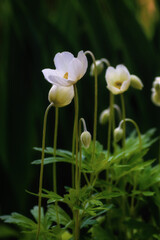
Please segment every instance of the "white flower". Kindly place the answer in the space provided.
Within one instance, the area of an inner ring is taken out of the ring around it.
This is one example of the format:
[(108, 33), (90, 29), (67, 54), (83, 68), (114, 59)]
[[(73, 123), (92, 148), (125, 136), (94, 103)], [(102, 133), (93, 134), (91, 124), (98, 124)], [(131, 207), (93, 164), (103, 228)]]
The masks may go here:
[(49, 92), (48, 97), (49, 101), (53, 103), (55, 107), (63, 107), (69, 104), (72, 100), (74, 96), (74, 91), (73, 86), (67, 87), (53, 85)]
[(130, 84), (130, 74), (127, 68), (123, 65), (117, 65), (116, 68), (111, 67), (111, 66), (107, 68), (105, 76), (107, 84), (107, 88), (115, 95), (120, 94), (124, 92), (129, 88)]
[(74, 84), (83, 77), (86, 72), (88, 66), (88, 62), (86, 57), (83, 51), (80, 51), (76, 59), (70, 52), (67, 52), (57, 53), (54, 58), (54, 62), (56, 69), (43, 69), (42, 71), (46, 80), (52, 84), (55, 85), (59, 85), (68, 87)]

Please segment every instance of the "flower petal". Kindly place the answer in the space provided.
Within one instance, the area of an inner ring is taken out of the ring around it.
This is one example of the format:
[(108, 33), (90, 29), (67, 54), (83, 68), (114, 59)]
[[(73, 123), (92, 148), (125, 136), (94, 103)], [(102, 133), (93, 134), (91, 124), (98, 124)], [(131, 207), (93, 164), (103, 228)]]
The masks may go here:
[(84, 74), (83, 65), (80, 61), (79, 59), (75, 58), (70, 62), (68, 72), (69, 70), (69, 79), (73, 80), (75, 83), (81, 78), (82, 78)]
[(68, 86), (69, 83), (67, 83), (67, 79), (65, 79), (62, 77), (62, 73), (60, 71), (51, 69), (43, 69), (42, 72), (46, 80), (51, 83), (57, 85)]
[(119, 79), (123, 80), (121, 81), (125, 81), (129, 79), (130, 79), (130, 74), (128, 70), (125, 66), (121, 64), (122, 65), (117, 65), (116, 70), (117, 74), (119, 77)]
[(82, 50), (80, 51), (79, 52), (77, 58), (79, 59), (83, 66), (83, 76), (86, 72), (88, 67), (88, 61), (86, 56)]
[(105, 77), (107, 84), (113, 84), (113, 81), (116, 81), (117, 77), (117, 75), (115, 70), (116, 69), (111, 66), (109, 66), (106, 71)]
[(69, 53), (71, 52), (63, 52), (61, 53), (57, 53), (54, 58), (54, 63), (57, 70), (60, 70), (64, 72), (62, 73), (68, 72), (68, 66), (69, 64), (74, 58), (73, 54)]

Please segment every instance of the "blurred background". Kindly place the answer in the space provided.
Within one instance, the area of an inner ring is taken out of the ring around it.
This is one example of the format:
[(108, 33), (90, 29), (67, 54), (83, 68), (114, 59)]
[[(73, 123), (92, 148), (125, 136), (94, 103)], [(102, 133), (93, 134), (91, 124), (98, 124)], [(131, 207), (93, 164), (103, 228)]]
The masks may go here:
[[(14, 211), (30, 216), (29, 211), (37, 202), (37, 198), (31, 196), (25, 192), (26, 189), (33, 192), (38, 192), (39, 166), (30, 165), (33, 160), (40, 158), (40, 153), (34, 152), (33, 147), (41, 147), (42, 129), (44, 112), (48, 104), (48, 92), (51, 86), (44, 78), (41, 72), (42, 68), (54, 68), (53, 61), (55, 53), (63, 51), (70, 51), (76, 56), (79, 50), (91, 50), (95, 55), (96, 59), (107, 58), (114, 67), (121, 63), (125, 64), (131, 73), (139, 76), (144, 84), (143, 92), (131, 88), (125, 94), (127, 117), (133, 118), (138, 124), (142, 133), (153, 127), (157, 128), (157, 136), (160, 129), (160, 109), (152, 104), (150, 99), (152, 83), (155, 76), (160, 76), (160, 1), (152, 0), (74, 0), (0, 0), (0, 192), (0, 215), (9, 214)], [(80, 107), (80, 117), (84, 117), (88, 126), (88, 130), (92, 132), (93, 122), (94, 92), (94, 79), (89, 74), (89, 69), (85, 76), (78, 84)], [(58, 147), (71, 150), (71, 144), (74, 113), (74, 103), (60, 110)], [(98, 81), (99, 88), (98, 107), (98, 115), (104, 109), (108, 107), (108, 92), (104, 78), (105, 70), (101, 74)], [(53, 146), (54, 118), (54, 108), (49, 112), (46, 142), (47, 146)], [(64, 175), (64, 165), (58, 165), (58, 183), (60, 187), (59, 194), (63, 189), (63, 183), (70, 184), (70, 168)], [(106, 148), (107, 142), (107, 126), (98, 126), (98, 139)], [(44, 187), (51, 190), (51, 171), (49, 167), (45, 167)], [(157, 157), (157, 144), (152, 151), (152, 158)], [(120, 105), (120, 99), (117, 95), (116, 102)], [(89, 66), (92, 60), (88, 57)]]

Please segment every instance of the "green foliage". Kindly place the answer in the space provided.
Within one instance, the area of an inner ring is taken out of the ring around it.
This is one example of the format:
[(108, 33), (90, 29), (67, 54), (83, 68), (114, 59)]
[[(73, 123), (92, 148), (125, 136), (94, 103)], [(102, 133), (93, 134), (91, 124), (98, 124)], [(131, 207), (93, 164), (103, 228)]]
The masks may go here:
[[(73, 236), (69, 233), (74, 230), (74, 222), (72, 216), (78, 211), (79, 215), (81, 234), (82, 239), (95, 239), (116, 240), (118, 235), (120, 239), (129, 239), (133, 238), (137, 240), (144, 239), (158, 239), (159, 224), (156, 212), (160, 205), (159, 180), (160, 182), (160, 167), (155, 160), (148, 160), (146, 157), (150, 147), (158, 139), (153, 137), (155, 130), (153, 129), (142, 135), (142, 148), (140, 152), (139, 141), (134, 132), (126, 139), (125, 150), (117, 145), (115, 153), (108, 156), (107, 150), (103, 150), (103, 146), (97, 141), (96, 145), (93, 165), (92, 160), (93, 142), (88, 149), (82, 147), (82, 165), (81, 174), (92, 174), (93, 179), (92, 184), (85, 185), (77, 190), (73, 188), (66, 187), (67, 192), (62, 197), (55, 192), (44, 189), (41, 196), (47, 200), (47, 207), (46, 214), (41, 208), (41, 233), (40, 237), (44, 236), (48, 239), (60, 239), (58, 237), (69, 236), (65, 238), (68, 240)], [(23, 233), (30, 233), (31, 239), (36, 233), (38, 217), (38, 207), (36, 206), (30, 211), (35, 221), (18, 213), (13, 213), (10, 215), (0, 217), (4, 222), (18, 225), (23, 231)], [(54, 162), (64, 162), (73, 163), (74, 160), (70, 151), (58, 149), (56, 152), (56, 157), (53, 157), (53, 148), (46, 148), (45, 153), (52, 156), (45, 158), (45, 164), (50, 164)], [(152, 217), (147, 221), (143, 215), (143, 207), (145, 203), (148, 215), (152, 214)], [(107, 171), (108, 177), (106, 181), (99, 176)], [(32, 164), (40, 164), (42, 160), (36, 160)], [(65, 205), (68, 205), (69, 209), (67, 214)], [(149, 209), (154, 209), (154, 213), (150, 213)], [(57, 203), (63, 203), (63, 208)], [(41, 152), (41, 148), (34, 149)], [(37, 193), (32, 195), (38, 196)], [(106, 220), (108, 223), (106, 227)], [(127, 231), (125, 230), (127, 225)], [(55, 203), (54, 205), (50, 203)]]

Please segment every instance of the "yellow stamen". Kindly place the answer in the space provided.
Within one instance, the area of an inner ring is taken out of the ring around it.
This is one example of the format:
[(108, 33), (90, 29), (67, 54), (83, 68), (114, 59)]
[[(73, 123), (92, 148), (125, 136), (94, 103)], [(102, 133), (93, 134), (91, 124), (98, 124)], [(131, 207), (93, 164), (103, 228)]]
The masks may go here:
[(66, 72), (63, 77), (63, 78), (68, 79), (68, 72)]
[(119, 90), (121, 88), (122, 84), (122, 82), (117, 81), (116, 83), (115, 81), (115, 85)]

